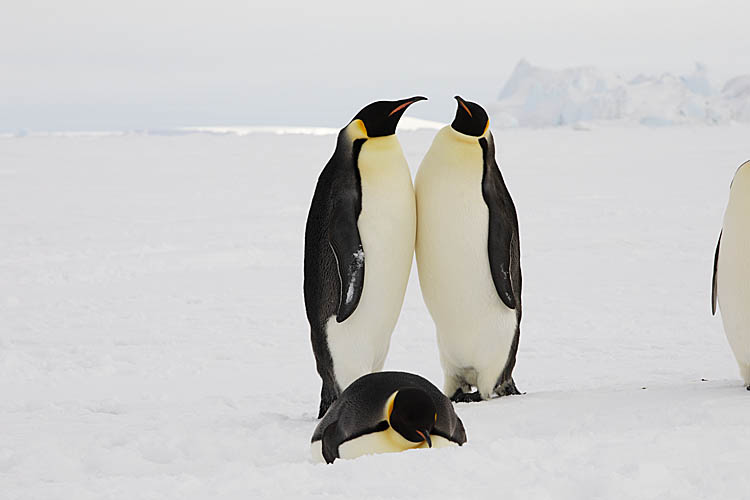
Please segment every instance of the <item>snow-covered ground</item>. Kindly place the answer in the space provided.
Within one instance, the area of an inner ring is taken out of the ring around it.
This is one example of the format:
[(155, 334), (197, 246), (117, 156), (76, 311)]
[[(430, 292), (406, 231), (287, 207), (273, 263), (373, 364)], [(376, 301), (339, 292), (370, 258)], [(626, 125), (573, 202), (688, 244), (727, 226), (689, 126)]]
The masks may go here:
[[(718, 317), (711, 317), (709, 300), (713, 252), (732, 175), (739, 164), (750, 157), (750, 127), (503, 130), (496, 133), (501, 166), (519, 211), (524, 279), (524, 322), (515, 379), (525, 395), (457, 407), (470, 439), (464, 447), (365, 457), (328, 466), (309, 462), (309, 438), (315, 426), (319, 388), (302, 301), (303, 228), (316, 178), (334, 147), (332, 135), (278, 135), (274, 133), (166, 136), (130, 135), (7, 138), (0, 140), (0, 496), (4, 499), (409, 498), (746, 498), (750, 489), (750, 394), (743, 389)], [(432, 324), (413, 275), (385, 368), (419, 372), (440, 386), (442, 378)], [(414, 171), (430, 143), (434, 130), (403, 131), (399, 136)]]

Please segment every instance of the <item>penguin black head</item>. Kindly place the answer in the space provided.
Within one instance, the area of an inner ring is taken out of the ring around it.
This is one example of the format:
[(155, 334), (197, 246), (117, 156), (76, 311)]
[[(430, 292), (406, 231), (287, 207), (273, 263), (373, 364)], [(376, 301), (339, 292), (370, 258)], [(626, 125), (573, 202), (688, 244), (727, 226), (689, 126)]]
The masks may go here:
[(478, 137), (482, 136), (486, 131), (489, 124), (489, 119), (487, 113), (480, 105), (470, 101), (466, 101), (459, 96), (454, 96), (458, 103), (456, 114), (451, 126), (454, 130), (463, 134)]
[(418, 443), (427, 442), (428, 446), (432, 446), (430, 435), (437, 418), (437, 413), (433, 400), (425, 391), (415, 388), (407, 388), (398, 391), (393, 401), (392, 411), (390, 411), (389, 422), (393, 429), (410, 442)]
[(392, 135), (395, 133), (397, 125), (405, 110), (413, 103), (427, 99), (426, 97), (418, 96), (396, 101), (379, 101), (371, 103), (362, 109), (352, 120), (361, 120), (365, 127), (368, 137), (372, 138)]

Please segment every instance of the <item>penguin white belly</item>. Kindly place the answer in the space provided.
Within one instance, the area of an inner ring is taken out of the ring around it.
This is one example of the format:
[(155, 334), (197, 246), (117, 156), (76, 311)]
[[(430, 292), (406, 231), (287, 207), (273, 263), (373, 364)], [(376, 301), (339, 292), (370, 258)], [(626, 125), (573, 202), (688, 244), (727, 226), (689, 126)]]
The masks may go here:
[[(717, 290), (719, 307), (726, 335), (740, 368), (741, 374), (746, 385), (750, 384), (750, 197), (741, 195), (741, 186), (735, 186), (738, 192), (732, 192), (725, 216), (720, 246), (717, 273)], [(735, 179), (735, 183), (741, 181), (748, 182), (744, 179)]]
[[(429, 447), (427, 443), (414, 443), (407, 440), (390, 428), (385, 431), (365, 435), (343, 443), (339, 447), (339, 457), (345, 459), (350, 459), (369, 454), (400, 452), (409, 449), (420, 449)], [(311, 455), (313, 461), (321, 463), (325, 462), (322, 452), (322, 440), (311, 442)], [(459, 445), (441, 436), (431, 435), (432, 448), (456, 447)]]
[(311, 458), (313, 462), (320, 463), (325, 463), (325, 459), (322, 452), (322, 440), (320, 440), (311, 442)]
[(488, 233), (489, 211), (482, 195), (483, 164), (481, 147), (476, 141), (470, 142), (455, 138), (456, 133), (443, 129), (423, 161), (416, 179), (416, 193), (418, 208), (418, 231), (416, 247), (420, 283), (425, 302), (436, 325), (441, 361), (446, 377), (446, 392), (449, 397), (460, 385), (453, 387), (450, 380), (461, 380), (470, 385), (476, 385), (483, 397), (489, 397), (506, 363), (516, 331), (516, 313), (501, 302), (492, 279), (488, 254)]
[(419, 447), (422, 443), (414, 443), (405, 439), (390, 427), (387, 430), (368, 434), (359, 437), (342, 443), (339, 447), (339, 457), (345, 459), (352, 459), (363, 455), (398, 452)]
[(358, 226), (365, 256), (365, 271), (361, 299), (355, 311), (344, 323), (337, 323), (334, 315), (327, 321), (327, 339), (333, 361), (334, 373), (342, 391), (353, 381), (365, 374), (382, 369), (389, 347), (390, 339), (401, 309), (413, 259), (416, 225), (416, 211), (413, 187), (409, 170), (400, 145), (395, 136), (367, 139), (362, 148), (358, 161), (361, 181), (362, 207), (358, 220)]

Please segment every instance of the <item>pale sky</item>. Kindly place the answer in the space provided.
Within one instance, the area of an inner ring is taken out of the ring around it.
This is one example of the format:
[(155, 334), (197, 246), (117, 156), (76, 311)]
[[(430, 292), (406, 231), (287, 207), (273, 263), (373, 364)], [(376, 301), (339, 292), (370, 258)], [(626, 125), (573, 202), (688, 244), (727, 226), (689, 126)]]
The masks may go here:
[(601, 1), (430, 1), (384, 0), (336, 2), (325, 1), (155, 0), (4, 0), (0, 22), (0, 131), (33, 130), (117, 130), (202, 125), (254, 125), (265, 124), (343, 126), (362, 106), (374, 100), (402, 98), (420, 93), (432, 99), (409, 112), (413, 116), (444, 121), (452, 119), (455, 93), (480, 102), (494, 100), (518, 60), (523, 57), (535, 65), (553, 68), (590, 64), (631, 77), (638, 73), (689, 73), (697, 60), (706, 64), (716, 87), (732, 76), (750, 73), (750, 4), (747, 0), (705, 1), (690, 0), (605, 2)]

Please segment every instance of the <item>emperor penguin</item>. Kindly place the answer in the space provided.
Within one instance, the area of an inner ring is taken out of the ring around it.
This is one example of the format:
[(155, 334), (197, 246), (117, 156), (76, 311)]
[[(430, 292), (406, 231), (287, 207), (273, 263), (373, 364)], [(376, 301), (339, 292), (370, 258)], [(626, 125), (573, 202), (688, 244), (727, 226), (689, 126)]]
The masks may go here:
[[(416, 257), (422, 295), (435, 324), (441, 363), (445, 378), (444, 392), (455, 401), (476, 401), (489, 399), (493, 395), (520, 394), (512, 377), (519, 340), (521, 313), (521, 278), (519, 232), (516, 210), (495, 159), (495, 147), (487, 113), (481, 106), (457, 96), (457, 111), (453, 122), (439, 131), (419, 168), (415, 182), (418, 220), (417, 227)], [(469, 393), (473, 386), (478, 391)]]
[(331, 463), (338, 458), (349, 459), (368, 454), (396, 452), (414, 448), (460, 446), (466, 442), (466, 433), (462, 422), (456, 414), (450, 401), (440, 390), (427, 380), (417, 375), (403, 372), (379, 372), (362, 376), (350, 385), (333, 404), (315, 429), (310, 443), (313, 461)]
[(391, 336), (401, 309), (413, 259), (416, 227), (416, 207), (411, 175), (395, 131), (400, 118), (409, 106), (427, 98), (417, 96), (396, 101), (378, 101), (365, 106), (338, 134), (335, 150), (319, 177), (307, 218), (304, 257), (304, 297), (318, 373), (323, 381), (318, 419), (322, 417), (330, 405), (347, 386), (362, 375), (382, 369), (389, 347)]
[(714, 258), (712, 292), (712, 313), (715, 314), (718, 303), (725, 332), (730, 345), (739, 366), (740, 373), (746, 386), (750, 391), (750, 161), (746, 161), (738, 169), (730, 186), (729, 199), (723, 221), (723, 226), (717, 245)]

